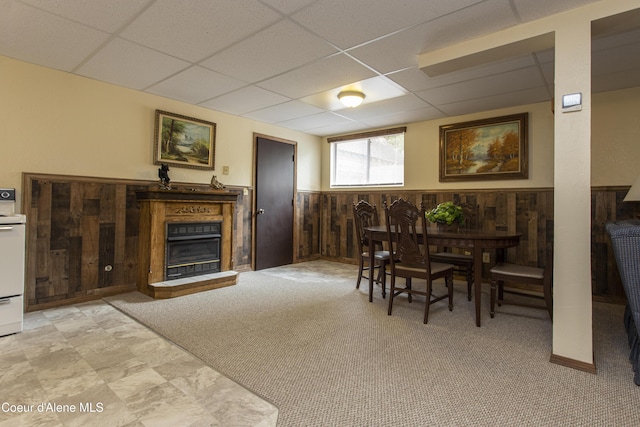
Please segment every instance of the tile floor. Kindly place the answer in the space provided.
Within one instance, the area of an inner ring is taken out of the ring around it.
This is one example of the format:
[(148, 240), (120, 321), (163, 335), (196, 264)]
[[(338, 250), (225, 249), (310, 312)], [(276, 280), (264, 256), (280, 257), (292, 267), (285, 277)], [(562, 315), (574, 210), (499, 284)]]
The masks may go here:
[(24, 332), (0, 338), (0, 426), (195, 426), (275, 426), (278, 414), (277, 408), (207, 366), (201, 361), (102, 301), (96, 301), (25, 314)]

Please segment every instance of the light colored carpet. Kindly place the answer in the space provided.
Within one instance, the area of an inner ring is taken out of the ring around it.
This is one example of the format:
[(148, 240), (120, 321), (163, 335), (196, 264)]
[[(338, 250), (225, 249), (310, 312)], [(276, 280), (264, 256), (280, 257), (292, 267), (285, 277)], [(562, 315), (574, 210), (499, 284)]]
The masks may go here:
[(483, 294), (483, 327), (477, 328), (474, 323), (473, 302), (466, 301), (465, 284), (456, 285), (453, 313), (446, 309), (446, 300), (432, 305), (428, 325), (422, 323), (424, 300), (416, 297), (410, 305), (405, 297), (395, 298), (393, 316), (387, 316), (387, 304), (376, 287), (373, 303), (369, 303), (366, 283), (358, 290), (354, 289), (357, 270), (354, 266), (324, 261), (317, 261), (241, 274), (238, 285), (168, 300), (154, 300), (136, 292), (105, 298), (108, 302), (205, 361), (215, 369), (275, 404), (280, 410), (278, 426), (628, 426), (640, 423), (640, 388), (634, 385), (622, 320), (623, 307), (595, 303), (594, 308), (595, 352), (598, 375), (590, 374), (549, 363), (551, 348), (551, 324), (545, 311), (505, 305), (493, 320), (488, 317), (488, 294)]

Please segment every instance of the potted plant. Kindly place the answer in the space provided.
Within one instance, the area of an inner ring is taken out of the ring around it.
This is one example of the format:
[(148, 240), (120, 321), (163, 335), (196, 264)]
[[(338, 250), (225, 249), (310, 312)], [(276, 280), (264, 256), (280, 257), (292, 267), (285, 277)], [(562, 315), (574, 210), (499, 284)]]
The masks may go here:
[(439, 228), (445, 227), (448, 228), (457, 229), (459, 225), (464, 225), (464, 213), (463, 208), (449, 201), (438, 204), (437, 207), (425, 213), (425, 217), (429, 222), (438, 224)]

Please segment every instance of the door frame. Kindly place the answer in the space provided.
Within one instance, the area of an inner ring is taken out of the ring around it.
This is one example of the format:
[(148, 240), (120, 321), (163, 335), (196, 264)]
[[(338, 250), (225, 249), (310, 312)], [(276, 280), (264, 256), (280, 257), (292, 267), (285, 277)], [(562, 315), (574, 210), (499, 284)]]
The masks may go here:
[(293, 145), (294, 150), (293, 191), (293, 220), (292, 224), (293, 230), (293, 252), (292, 257), (293, 263), (297, 263), (297, 251), (296, 249), (298, 240), (297, 225), (298, 218), (297, 193), (297, 162), (298, 156), (297, 151), (298, 145), (297, 141), (289, 140), (264, 134), (253, 132), (253, 188), (254, 188), (252, 200), (251, 217), (252, 240), (251, 247), (251, 269), (255, 272), (256, 262), (256, 222), (257, 200), (257, 166), (258, 160), (257, 155), (257, 151), (258, 138), (268, 139), (277, 142)]

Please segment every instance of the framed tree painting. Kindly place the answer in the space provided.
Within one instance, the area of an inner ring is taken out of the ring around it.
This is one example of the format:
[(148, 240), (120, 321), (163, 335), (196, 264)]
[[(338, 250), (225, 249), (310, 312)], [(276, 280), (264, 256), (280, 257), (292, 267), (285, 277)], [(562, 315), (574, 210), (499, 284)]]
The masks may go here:
[(156, 109), (155, 116), (154, 164), (165, 164), (178, 167), (213, 170), (215, 165), (215, 147), (216, 127), (215, 123), (163, 111)]
[(459, 181), (513, 179), (528, 179), (528, 129), (527, 125), (528, 113), (512, 115), (440, 126), (440, 182)]

